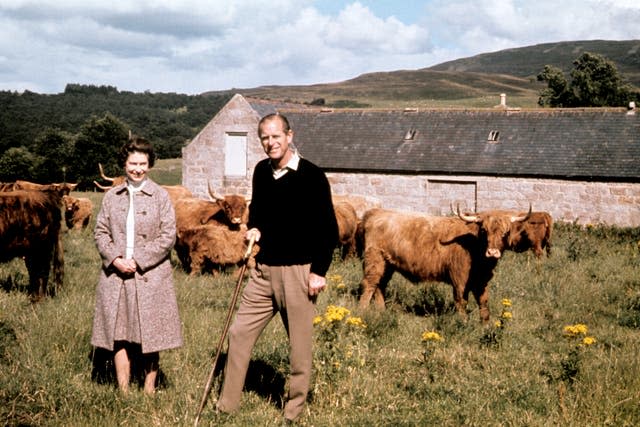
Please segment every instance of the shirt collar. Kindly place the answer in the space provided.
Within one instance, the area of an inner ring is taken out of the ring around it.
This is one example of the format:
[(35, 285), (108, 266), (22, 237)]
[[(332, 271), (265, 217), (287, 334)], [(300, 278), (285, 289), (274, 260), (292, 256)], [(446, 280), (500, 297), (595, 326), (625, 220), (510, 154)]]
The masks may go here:
[(141, 182), (136, 185), (135, 185), (130, 181), (127, 178), (127, 188), (129, 192), (134, 193), (142, 190), (145, 186), (147, 182), (147, 179), (145, 179)]
[(300, 156), (295, 149), (291, 158), (283, 168), (278, 169), (272, 168), (273, 178), (278, 179), (285, 175), (289, 170), (297, 171), (299, 164), (300, 160)]

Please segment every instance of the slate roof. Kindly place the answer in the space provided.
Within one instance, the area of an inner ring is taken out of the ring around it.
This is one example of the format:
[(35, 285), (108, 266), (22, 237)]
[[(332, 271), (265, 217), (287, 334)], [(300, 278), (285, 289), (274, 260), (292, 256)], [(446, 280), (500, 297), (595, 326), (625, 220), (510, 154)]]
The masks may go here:
[[(549, 109), (515, 110), (506, 108), (484, 109), (434, 109), (382, 110), (370, 109), (346, 110), (295, 109), (279, 108), (280, 112), (288, 117), (295, 132), (294, 141), (302, 155), (328, 171), (336, 171), (417, 174), (475, 175), (554, 178), (603, 181), (640, 182), (640, 113), (630, 114), (624, 108), (594, 109)], [(491, 131), (499, 132), (497, 143), (487, 141)], [(412, 130), (416, 132), (412, 139), (405, 139), (405, 134)]]
[(270, 114), (276, 113), (278, 111), (286, 109), (300, 109), (304, 110), (308, 107), (306, 105), (280, 101), (264, 100), (256, 98), (245, 97), (245, 99), (258, 114), (260, 118)]

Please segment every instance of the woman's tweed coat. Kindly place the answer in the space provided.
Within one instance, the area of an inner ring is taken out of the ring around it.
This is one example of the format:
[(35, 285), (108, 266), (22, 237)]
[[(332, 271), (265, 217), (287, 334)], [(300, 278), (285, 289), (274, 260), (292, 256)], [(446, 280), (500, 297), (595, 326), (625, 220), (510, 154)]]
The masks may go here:
[[(170, 253), (175, 241), (175, 212), (166, 190), (149, 179), (142, 189), (134, 194), (135, 219), (134, 258), (138, 266), (138, 271), (133, 278), (127, 279), (127, 283), (134, 282), (137, 294), (140, 325), (142, 352), (147, 353), (179, 347), (183, 344), (181, 326), (173, 282), (173, 271), (170, 262)], [(125, 183), (110, 189), (104, 196), (101, 209), (98, 215), (94, 234), (96, 245), (102, 261), (102, 267), (96, 293), (95, 313), (91, 343), (95, 346), (113, 350), (117, 310), (123, 280), (111, 265), (114, 259), (120, 256), (124, 257), (126, 245), (126, 219), (129, 207), (129, 194)]]

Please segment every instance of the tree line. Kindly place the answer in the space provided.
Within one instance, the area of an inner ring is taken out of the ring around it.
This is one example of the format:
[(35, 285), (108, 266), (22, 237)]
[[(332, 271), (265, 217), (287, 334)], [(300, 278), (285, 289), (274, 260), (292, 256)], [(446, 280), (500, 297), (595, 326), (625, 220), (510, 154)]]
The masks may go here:
[(39, 94), (28, 91), (22, 92), (0, 91), (0, 181), (7, 182), (23, 179), (44, 183), (53, 182), (77, 182), (80, 190), (93, 188), (92, 180), (99, 180), (98, 163), (103, 163), (107, 174), (121, 174), (116, 165), (116, 153), (131, 131), (152, 141), (159, 158), (181, 158), (181, 150), (229, 100), (232, 95), (190, 95), (171, 93), (136, 93), (118, 90), (112, 86), (68, 84), (62, 94)]

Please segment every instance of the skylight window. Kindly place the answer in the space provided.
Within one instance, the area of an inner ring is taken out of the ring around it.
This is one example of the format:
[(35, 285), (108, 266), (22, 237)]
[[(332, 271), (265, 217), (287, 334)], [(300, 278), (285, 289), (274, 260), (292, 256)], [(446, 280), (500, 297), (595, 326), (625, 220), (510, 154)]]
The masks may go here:
[(418, 131), (414, 128), (412, 128), (406, 131), (404, 138), (405, 141), (412, 140), (414, 139), (417, 132)]
[(499, 139), (500, 132), (496, 130), (491, 130), (489, 133), (487, 140), (488, 142), (492, 143), (496, 143), (500, 140)]

